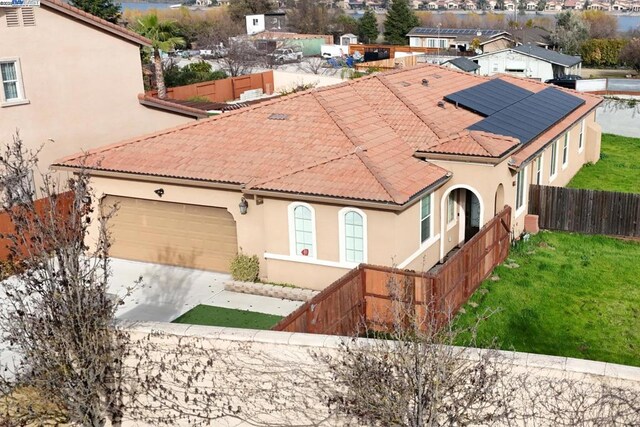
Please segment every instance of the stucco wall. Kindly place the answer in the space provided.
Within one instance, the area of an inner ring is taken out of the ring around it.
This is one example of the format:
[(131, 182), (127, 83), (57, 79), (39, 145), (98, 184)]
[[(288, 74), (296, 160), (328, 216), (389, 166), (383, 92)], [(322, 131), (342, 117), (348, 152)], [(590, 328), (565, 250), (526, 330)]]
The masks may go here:
[[(154, 409), (143, 422), (131, 419), (130, 414), (132, 405), (126, 405), (124, 426), (156, 425), (158, 418), (172, 416), (176, 425), (190, 425), (184, 413), (219, 415), (219, 408), (231, 403), (243, 409), (236, 417), (224, 417), (211, 421), (217, 426), (262, 425), (301, 425), (334, 426), (347, 424), (329, 411), (324, 398), (328, 388), (335, 385), (326, 365), (311, 355), (339, 357), (343, 340), (351, 338), (321, 335), (146, 322), (122, 325), (131, 336), (133, 350), (126, 362), (127, 366), (139, 366), (127, 377), (136, 382), (138, 374), (142, 378), (137, 385), (145, 384), (144, 376), (148, 371), (167, 375), (159, 365), (174, 367), (170, 384), (181, 398), (185, 392), (190, 399), (178, 399), (170, 405), (163, 405), (164, 401), (150, 401), (150, 408)], [(521, 387), (510, 396), (523, 405), (529, 405), (531, 397), (526, 391), (533, 391), (541, 379), (575, 380), (596, 391), (603, 384), (615, 386), (632, 393), (640, 389), (640, 368), (586, 360), (524, 353), (495, 352), (496, 363), (504, 363), (507, 368), (505, 375), (513, 376), (513, 381), (505, 380), (506, 384), (512, 384), (527, 373), (526, 387)], [(379, 348), (390, 352), (392, 348), (373, 340), (350, 341), (349, 349)], [(460, 347), (460, 358), (477, 361), (485, 350)], [(539, 418), (530, 422), (548, 420), (544, 401), (538, 401), (535, 413)], [(214, 391), (217, 397), (213, 402), (202, 398), (202, 392)], [(567, 400), (550, 400), (548, 408), (556, 409), (558, 401), (567, 404)], [(143, 356), (142, 364), (137, 361), (136, 353)], [(175, 411), (176, 406), (184, 412)]]
[(0, 24), (0, 58), (19, 58), (27, 104), (0, 107), (0, 143), (8, 143), (17, 128), (26, 145), (34, 149), (44, 145), (39, 157), (41, 169), (45, 169), (55, 160), (69, 154), (188, 122), (193, 119), (146, 108), (140, 105), (137, 96), (144, 91), (138, 46), (43, 7), (34, 7), (36, 26), (10, 28)]

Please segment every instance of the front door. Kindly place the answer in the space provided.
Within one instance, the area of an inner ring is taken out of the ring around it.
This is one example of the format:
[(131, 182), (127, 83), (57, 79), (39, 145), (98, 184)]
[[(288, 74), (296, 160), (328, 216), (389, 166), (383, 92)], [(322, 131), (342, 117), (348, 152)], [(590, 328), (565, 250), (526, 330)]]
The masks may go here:
[(472, 191), (466, 190), (465, 211), (465, 242), (469, 240), (479, 231), (480, 227), (480, 204), (478, 199)]

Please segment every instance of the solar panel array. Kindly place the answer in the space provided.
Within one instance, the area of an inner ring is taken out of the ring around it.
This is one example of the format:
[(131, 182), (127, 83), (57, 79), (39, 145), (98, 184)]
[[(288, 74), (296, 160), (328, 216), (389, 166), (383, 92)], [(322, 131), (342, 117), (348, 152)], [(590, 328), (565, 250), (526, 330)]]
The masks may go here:
[(488, 132), (501, 135), (511, 136), (519, 139), (521, 144), (525, 144), (533, 140), (549, 128), (561, 120), (585, 102), (584, 100), (554, 88), (548, 88), (520, 100), (472, 125), (468, 129)]
[(527, 90), (499, 79), (494, 79), (485, 83), (447, 95), (443, 99), (457, 104), (465, 108), (485, 116), (489, 116), (533, 94), (533, 92)]
[(411, 34), (430, 34), (451, 35), (477, 35), (478, 32), (480, 32), (482, 36), (491, 36), (502, 33), (504, 32), (500, 30), (491, 30), (467, 29), (433, 28), (417, 27), (410, 31)]

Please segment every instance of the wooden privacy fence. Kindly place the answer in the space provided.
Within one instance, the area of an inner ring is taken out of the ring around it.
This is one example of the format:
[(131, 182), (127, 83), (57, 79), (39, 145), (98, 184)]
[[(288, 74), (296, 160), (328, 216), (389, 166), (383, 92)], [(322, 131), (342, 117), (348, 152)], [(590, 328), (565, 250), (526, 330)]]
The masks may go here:
[(577, 189), (547, 186), (531, 185), (529, 192), (529, 214), (538, 215), (540, 228), (545, 229), (580, 232), (590, 234), (599, 234), (619, 236), (640, 237), (640, 194)]
[[(274, 89), (274, 79), (273, 70), (263, 72), (198, 83), (170, 88), (167, 88), (167, 98), (179, 100), (189, 100), (195, 97), (202, 97), (207, 99), (212, 102), (224, 102), (239, 99), (241, 94), (249, 90), (262, 89), (264, 93), (269, 94), (273, 93)], [(147, 91), (147, 95), (153, 96), (157, 96), (157, 90)]]
[[(70, 192), (58, 194), (55, 206), (56, 208), (56, 213), (60, 218), (61, 221), (66, 221), (72, 211), (71, 207), (74, 200), (74, 194)], [(3, 211), (0, 214), (0, 235), (9, 235), (15, 232), (14, 226), (7, 212)], [(0, 238), (0, 261), (7, 261), (11, 255), (10, 247), (13, 243), (7, 238)], [(50, 202), (48, 198), (43, 198), (35, 201), (35, 209), (38, 215), (47, 215), (50, 208)], [(26, 254), (25, 248), (17, 247), (18, 256)]]
[(507, 258), (510, 242), (511, 208), (507, 206), (481, 229), (478, 233), (443, 264), (429, 272), (417, 272), (363, 264), (350, 271), (312, 299), (275, 325), (272, 329), (280, 331), (312, 333), (336, 335), (356, 335), (362, 326), (377, 330), (384, 330), (393, 323), (393, 317), (397, 312), (394, 308), (394, 304), (410, 303), (417, 319), (423, 319), (427, 322), (434, 320), (441, 325), (457, 312), (494, 268)]

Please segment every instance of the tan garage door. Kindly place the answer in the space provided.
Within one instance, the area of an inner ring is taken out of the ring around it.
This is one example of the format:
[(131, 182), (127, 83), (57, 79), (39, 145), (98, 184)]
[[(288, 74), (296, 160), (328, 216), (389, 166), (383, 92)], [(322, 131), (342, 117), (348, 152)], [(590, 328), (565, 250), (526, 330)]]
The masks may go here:
[(228, 272), (230, 262), (237, 252), (236, 224), (232, 216), (226, 209), (112, 196), (107, 196), (103, 201), (103, 206), (111, 206), (118, 202), (119, 209), (110, 224), (113, 241), (111, 256), (120, 258), (209, 270)]

